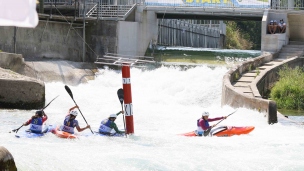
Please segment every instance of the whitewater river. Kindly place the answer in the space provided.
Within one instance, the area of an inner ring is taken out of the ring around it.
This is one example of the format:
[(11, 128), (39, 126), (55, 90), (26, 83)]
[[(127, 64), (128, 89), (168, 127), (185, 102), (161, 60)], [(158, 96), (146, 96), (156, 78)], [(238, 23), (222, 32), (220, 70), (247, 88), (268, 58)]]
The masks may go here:
[[(285, 170), (304, 170), (304, 127), (280, 124), (268, 125), (264, 114), (244, 108), (239, 108), (237, 112), (230, 116), (219, 125), (244, 126), (255, 126), (255, 130), (247, 135), (228, 137), (186, 137), (178, 135), (196, 129), (196, 121), (203, 111), (209, 111), (212, 117), (227, 115), (236, 109), (227, 106), (221, 107), (222, 80), (223, 76), (228, 70), (225, 66), (209, 67), (202, 65), (184, 71), (177, 67), (162, 67), (157, 69), (144, 71), (136, 68), (131, 68), (132, 97), (134, 109), (134, 129), (135, 133), (127, 138), (123, 137), (84, 136), (92, 134), (89, 129), (79, 133), (79, 139), (73, 140), (61, 139), (50, 133), (43, 137), (34, 139), (26, 138), (16, 138), (13, 133), (8, 133), (13, 129), (17, 128), (24, 122), (31, 117), (34, 111), (14, 110), (0, 110), (0, 144), (8, 149), (14, 157), (18, 170), (23, 171), (98, 171), (102, 170), (135, 171), (187, 171), (191, 170), (204, 171), (220, 171)], [(117, 95), (117, 90), (122, 87), (122, 77), (120, 71), (101, 69), (96, 78), (88, 83), (77, 86), (69, 86), (73, 93), (75, 101), (79, 106), (84, 116), (95, 132), (98, 128), (100, 121), (112, 113), (118, 112), (121, 108)], [(46, 104), (59, 94), (60, 96), (47, 107), (45, 111), (49, 117), (47, 124), (61, 124), (68, 110), (74, 103), (64, 88), (64, 83), (46, 83)], [(116, 121), (119, 128), (124, 128), (121, 114)], [(78, 118), (81, 128), (86, 125), (84, 119), (79, 114)], [(24, 131), (27, 127), (23, 127), (19, 132)]]

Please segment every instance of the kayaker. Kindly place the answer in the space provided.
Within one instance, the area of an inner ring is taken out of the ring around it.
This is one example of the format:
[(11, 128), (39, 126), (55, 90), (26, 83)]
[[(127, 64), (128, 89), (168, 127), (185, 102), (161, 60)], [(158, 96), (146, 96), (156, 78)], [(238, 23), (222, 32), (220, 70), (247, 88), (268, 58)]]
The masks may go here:
[(99, 128), (99, 133), (107, 135), (111, 135), (116, 134), (112, 132), (113, 128), (116, 132), (116, 133), (121, 134), (125, 133), (125, 131), (121, 131), (118, 129), (116, 124), (115, 121), (118, 115), (122, 113), (123, 115), (124, 113), (124, 111), (121, 111), (115, 114), (111, 114), (107, 119), (102, 120)]
[(214, 124), (213, 126), (209, 126), (209, 122), (215, 121), (223, 119), (225, 119), (228, 117), (226, 116), (213, 118), (209, 118), (209, 112), (203, 112), (201, 118), (197, 120), (197, 128), (196, 133), (198, 136), (202, 136), (207, 129), (214, 127)]
[(80, 128), (78, 121), (75, 118), (77, 117), (78, 113), (76, 110), (73, 110), (79, 107), (77, 106), (75, 106), (71, 108), (70, 107), (68, 115), (65, 118), (63, 126), (61, 128), (62, 131), (67, 132), (73, 134), (74, 134), (74, 129), (76, 126), (77, 131), (80, 132), (86, 129), (90, 128), (90, 125), (85, 126), (87, 127)]
[(29, 131), (35, 133), (42, 133), (42, 126), (43, 124), (48, 118), (44, 111), (43, 110), (39, 110), (34, 113), (36, 114), (32, 116), (28, 121), (23, 124), (23, 126), (26, 126), (30, 124), (30, 128)]

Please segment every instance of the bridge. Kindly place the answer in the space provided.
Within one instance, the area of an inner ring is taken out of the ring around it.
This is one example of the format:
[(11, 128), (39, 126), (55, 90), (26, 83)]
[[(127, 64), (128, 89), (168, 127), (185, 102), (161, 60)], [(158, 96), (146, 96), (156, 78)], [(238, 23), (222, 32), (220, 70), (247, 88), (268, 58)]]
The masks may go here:
[[(40, 4), (36, 7), (39, 13), (39, 24), (33, 31), (20, 28), (14, 29), (1, 28), (0, 36), (4, 38), (0, 40), (0, 47), (3, 51), (12, 52), (18, 52), (23, 54), (25, 58), (35, 55), (45, 58), (57, 58), (78, 61), (95, 61), (96, 59), (115, 54), (113, 57), (122, 57), (118, 54), (123, 54), (127, 56), (123, 58), (141, 57), (145, 56), (145, 52), (150, 45), (165, 44), (172, 46), (191, 46), (195, 47), (220, 48), (220, 43), (225, 35), (225, 26), (221, 20), (250, 20), (262, 22), (261, 33), (262, 38), (261, 47), (261, 51), (276, 52), (291, 41), (304, 41), (304, 33), (301, 31), (304, 26), (304, 0), (209, 0), (93, 0), (39, 0)], [(278, 20), (283, 19), (287, 24), (287, 28), (286, 33), (278, 34), (271, 34), (267, 33), (267, 24), (273, 19)], [(210, 20), (218, 22), (201, 23), (201, 20)], [(30, 35), (37, 35), (38, 32), (39, 36), (27, 38)], [(23, 36), (22, 42), (17, 40)], [(15, 36), (17, 32), (19, 36)]]

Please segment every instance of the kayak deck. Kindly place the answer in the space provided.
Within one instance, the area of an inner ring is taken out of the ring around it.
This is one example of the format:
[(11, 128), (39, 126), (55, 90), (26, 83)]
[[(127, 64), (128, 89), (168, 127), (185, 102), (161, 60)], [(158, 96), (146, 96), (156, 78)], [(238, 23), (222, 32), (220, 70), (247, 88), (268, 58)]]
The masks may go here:
[(43, 133), (34, 133), (29, 130), (25, 130), (24, 132), (21, 132), (15, 135), (15, 137), (19, 138), (23, 137), (28, 138), (35, 138), (44, 136), (47, 132), (48, 134), (49, 128), (48, 126), (45, 126), (42, 132)]
[(54, 130), (53, 128), (51, 132), (57, 136), (58, 137), (68, 139), (74, 139), (78, 137), (74, 134), (69, 133), (67, 132), (61, 131), (59, 126), (57, 126)]
[[(233, 126), (219, 126), (221, 127), (217, 127), (213, 128), (210, 132), (210, 135), (214, 136), (223, 137), (229, 137), (235, 135), (249, 134), (250, 132), (254, 130), (255, 127), (253, 126), (245, 126), (241, 127)], [(185, 133), (180, 135), (193, 137), (194, 136), (198, 136), (195, 131), (193, 131), (191, 132)]]

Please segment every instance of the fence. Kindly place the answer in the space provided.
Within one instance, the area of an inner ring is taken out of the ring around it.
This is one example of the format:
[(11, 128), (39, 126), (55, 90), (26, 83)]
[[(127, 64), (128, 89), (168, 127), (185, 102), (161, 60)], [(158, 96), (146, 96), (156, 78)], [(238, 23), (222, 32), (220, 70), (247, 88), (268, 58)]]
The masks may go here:
[(213, 27), (210, 27), (210, 24), (192, 24), (190, 19), (189, 21), (185, 20), (185, 21), (173, 19), (159, 19), (159, 23), (158, 45), (169, 46), (181, 46), (192, 47), (215, 48), (220, 48), (220, 34), (224, 32), (221, 29), (220, 24), (212, 24)]

